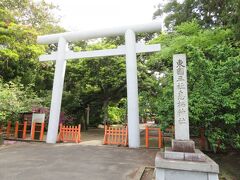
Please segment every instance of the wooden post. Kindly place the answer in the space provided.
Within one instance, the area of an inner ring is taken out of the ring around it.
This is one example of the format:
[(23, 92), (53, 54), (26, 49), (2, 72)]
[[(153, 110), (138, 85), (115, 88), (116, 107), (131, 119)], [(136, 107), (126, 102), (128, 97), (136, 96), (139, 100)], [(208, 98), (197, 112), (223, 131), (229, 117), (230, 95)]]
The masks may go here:
[(117, 143), (120, 143), (121, 145), (121, 135), (120, 137), (121, 128), (119, 126), (118, 131), (118, 138)]
[(125, 131), (124, 130), (125, 127), (122, 127), (121, 130), (122, 137), (121, 138), (121, 142), (119, 143), (124, 144), (125, 141), (124, 136)]
[(102, 144), (107, 144), (107, 127), (108, 126), (104, 125), (104, 143)]
[(36, 123), (34, 121), (32, 124), (32, 130), (31, 135), (32, 135), (31, 139), (34, 140), (35, 138), (35, 131)]
[(44, 131), (44, 124), (45, 126), (44, 121), (42, 124), (41, 122), (41, 126), (40, 137), (40, 141), (43, 141)]
[(59, 133), (58, 140), (58, 141), (62, 141), (62, 123), (60, 123)]
[(160, 129), (158, 129), (158, 147), (161, 148), (161, 144), (160, 135), (161, 137), (160, 133)]
[(10, 137), (11, 127), (11, 121), (8, 121), (6, 133), (6, 137), (9, 138)]
[(148, 127), (146, 124), (145, 129), (145, 140), (146, 148), (150, 147), (149, 146), (149, 136), (148, 138), (149, 134)]
[(128, 127), (127, 125), (125, 129), (126, 133), (125, 142), (125, 146), (129, 145), (128, 144)]
[(73, 141), (75, 137), (75, 142), (78, 143), (78, 126), (72, 126), (72, 130), (71, 128), (72, 133)]
[(161, 130), (161, 149), (163, 146), (163, 132)]
[[(70, 126), (70, 132), (73, 132), (71, 133), (72, 141), (74, 141), (74, 138), (76, 143), (77, 143), (77, 139), (75, 138), (76, 134), (77, 126)], [(70, 136), (70, 135), (69, 134), (69, 136)]]
[(160, 127), (158, 130), (158, 136), (159, 146), (157, 147), (161, 148), (162, 146), (162, 133)]
[(24, 121), (24, 122), (23, 126), (24, 124), (23, 129), (23, 133), (22, 138), (25, 139), (26, 139), (26, 135), (27, 127), (27, 121)]
[(17, 120), (15, 123), (15, 136), (13, 137), (18, 138), (18, 134), (19, 122)]
[(81, 129), (81, 125), (79, 123), (78, 128), (78, 140), (79, 144), (81, 140), (81, 132), (80, 134)]

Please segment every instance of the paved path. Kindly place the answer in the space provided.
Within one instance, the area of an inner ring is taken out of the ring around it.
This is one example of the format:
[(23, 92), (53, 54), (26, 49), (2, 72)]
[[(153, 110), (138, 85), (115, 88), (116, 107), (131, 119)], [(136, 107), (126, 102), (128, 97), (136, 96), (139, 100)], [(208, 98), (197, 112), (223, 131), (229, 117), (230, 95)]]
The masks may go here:
[(52, 145), (41, 143), (24, 143), (22, 144), (9, 145), (7, 148), (0, 148), (0, 179), (3, 180), (120, 180), (125, 179), (129, 174), (133, 174), (139, 168), (143, 166), (153, 166), (156, 150), (136, 149), (132, 149), (120, 147), (98, 146), (89, 146), (78, 144), (62, 144)]

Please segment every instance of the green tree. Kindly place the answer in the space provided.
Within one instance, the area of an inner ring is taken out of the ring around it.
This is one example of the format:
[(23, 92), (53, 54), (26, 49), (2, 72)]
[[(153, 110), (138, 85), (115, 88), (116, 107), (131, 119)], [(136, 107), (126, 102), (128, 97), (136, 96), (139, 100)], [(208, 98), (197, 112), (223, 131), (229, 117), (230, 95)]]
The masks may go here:
[[(83, 113), (88, 103), (92, 109), (94, 107), (91, 104), (95, 106), (97, 114), (98, 121), (101, 119), (107, 121), (108, 117), (108, 106), (110, 102), (118, 101), (124, 96), (126, 88), (125, 86), (126, 82), (125, 73), (125, 60), (121, 57), (103, 57), (105, 58), (85, 59), (76, 61), (69, 62), (67, 66), (66, 79), (65, 87), (66, 99), (63, 104), (72, 112), (78, 111), (78, 116)], [(88, 50), (96, 49), (111, 48), (115, 46), (107, 43), (102, 43), (98, 43), (87, 47)], [(75, 105), (73, 106), (69, 104), (69, 98), (73, 100)], [(75, 47), (75, 49), (79, 49), (79, 47)], [(94, 112), (91, 110), (92, 116)], [(102, 118), (98, 117), (102, 114)]]
[(0, 70), (1, 68), (0, 75), (3, 77), (4, 81), (8, 81), (12, 80), (16, 78), (20, 78), (23, 84), (29, 84), (34, 82), (35, 70), (39, 63), (36, 61), (39, 54), (43, 52), (43, 47), (36, 45), (35, 41), (36, 37), (36, 33), (34, 29), (24, 26), (16, 24), (14, 20), (5, 9), (0, 9), (2, 16), (5, 16), (0, 21), (0, 41), (1, 45), (0, 52)]
[(1, 79), (0, 80), (0, 124), (5, 123), (9, 120), (13, 121), (18, 119), (17, 118), (19, 117), (19, 113), (21, 113), (31, 111), (32, 107), (32, 106), (36, 106), (41, 105), (42, 102), (31, 89), (32, 88), (25, 88), (20, 84), (16, 84), (12, 82), (7, 83), (3, 83)]
[[(119, 102), (121, 99), (126, 97), (126, 72), (125, 57), (117, 56), (115, 57), (107, 57), (87, 59), (76, 61), (69, 61), (67, 67), (65, 88), (65, 92), (63, 100), (63, 106), (69, 113), (74, 114), (79, 117), (81, 117), (85, 110), (88, 104), (90, 104), (92, 120), (95, 116), (95, 118), (98, 123), (105, 122), (110, 119), (108, 115), (112, 116), (110, 118), (114, 117), (119, 117), (118, 111), (126, 111), (126, 106), (119, 106)], [(148, 56), (144, 55), (138, 55), (138, 67), (139, 89), (144, 90), (151, 90), (152, 86), (152, 79), (151, 75), (148, 71), (145, 61)], [(73, 46), (73, 50), (83, 50), (81, 49), (90, 50), (103, 49), (116, 48), (119, 42), (117, 37), (116, 43), (113, 39), (104, 39), (97, 43), (81, 47), (77, 46)], [(112, 109), (108, 110), (109, 105)], [(114, 116), (114, 112), (116, 113)]]
[(54, 63), (50, 62), (46, 63), (40, 63), (38, 60), (39, 55), (44, 53), (45, 49), (48, 50), (48, 47), (41, 46), (36, 44), (36, 38), (38, 34), (36, 30), (32, 26), (28, 26), (20, 24), (16, 21), (11, 12), (5, 9), (0, 9), (1, 12), (0, 19), (0, 75), (5, 82), (12, 81), (16, 81), (21, 83), (25, 86), (30, 86), (41, 95), (45, 95), (47, 90), (51, 90), (54, 70)]
[(160, 87), (158, 90), (158, 96), (155, 101), (157, 108), (157, 114), (161, 123), (167, 122), (173, 124), (173, 93), (172, 70), (172, 58), (173, 54), (182, 53), (187, 53), (188, 77), (190, 124), (196, 127), (205, 127), (207, 136), (213, 148), (219, 145), (223, 150), (228, 144), (235, 147), (239, 138), (240, 116), (238, 109), (240, 105), (239, 93), (240, 81), (239, 75), (240, 67), (239, 44), (231, 41), (233, 34), (230, 29), (225, 29), (217, 28), (213, 30), (202, 30), (200, 25), (193, 21), (189, 23), (184, 23), (177, 27), (175, 32), (168, 34), (163, 34), (155, 38), (153, 42), (162, 44), (162, 51), (152, 56), (148, 62), (148, 66), (151, 71), (164, 74), (159, 80)]
[(39, 34), (55, 33), (64, 31), (64, 29), (59, 26), (58, 25), (59, 20), (53, 13), (57, 8), (58, 7), (54, 5), (43, 0), (38, 1), (30, 0), (1, 0), (0, 4), (0, 8), (4, 8), (11, 12), (17, 23), (24, 25), (33, 27)]
[(163, 12), (167, 14), (165, 21), (165, 25), (170, 29), (174, 28), (174, 26), (179, 25), (184, 22), (192, 21), (193, 19), (197, 20), (198, 24), (205, 28), (214, 27), (222, 27), (233, 28), (234, 31), (237, 37), (240, 38), (239, 24), (240, 12), (240, 0), (212, 0), (208, 1), (202, 0), (184, 0), (182, 4), (176, 0), (170, 0), (164, 7), (160, 6), (159, 7), (154, 14), (154, 18), (155, 17), (163, 13)]

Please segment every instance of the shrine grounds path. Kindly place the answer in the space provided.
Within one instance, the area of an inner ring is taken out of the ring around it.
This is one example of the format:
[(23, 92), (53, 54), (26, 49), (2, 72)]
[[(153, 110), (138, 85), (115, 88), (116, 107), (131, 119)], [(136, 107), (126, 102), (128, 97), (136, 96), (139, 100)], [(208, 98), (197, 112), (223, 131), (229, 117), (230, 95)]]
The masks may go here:
[(144, 166), (154, 166), (154, 160), (157, 150), (149, 149), (131, 149), (124, 147), (100, 146), (96, 146), (76, 144), (58, 144), (32, 143), (21, 143), (12, 145), (4, 147), (0, 147), (0, 179), (3, 180), (74, 180), (117, 180), (130, 179), (131, 175), (134, 176), (138, 169)]

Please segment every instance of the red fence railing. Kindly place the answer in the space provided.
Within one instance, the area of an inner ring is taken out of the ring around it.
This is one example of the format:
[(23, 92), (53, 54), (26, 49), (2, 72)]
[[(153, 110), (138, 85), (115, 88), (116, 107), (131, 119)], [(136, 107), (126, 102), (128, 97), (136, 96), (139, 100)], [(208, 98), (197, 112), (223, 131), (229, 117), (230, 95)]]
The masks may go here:
[(27, 125), (27, 121), (24, 121), (22, 124), (17, 121), (15, 123), (15, 131), (14, 136), (15, 138), (19, 138), (26, 139), (26, 135)]
[(160, 128), (156, 128), (145, 126), (145, 140), (146, 148), (149, 148), (149, 139), (153, 138), (157, 138), (158, 142), (158, 148), (161, 148), (162, 146), (162, 132)]
[[(22, 123), (21, 123), (18, 121), (16, 121), (12, 126), (12, 122), (10, 121), (8, 121), (7, 126), (5, 129), (2, 125), (2, 129), (1, 127), (0, 130), (6, 139), (15, 140), (22, 140), (20, 139), (27, 140), (38, 140), (43, 141), (44, 131), (44, 123), (27, 123), (27, 121), (25, 121)], [(39, 134), (39, 137), (36, 138), (36, 134)], [(37, 126), (37, 130), (36, 128)], [(41, 128), (38, 128), (39, 127)]]
[(67, 142), (74, 142), (79, 143), (81, 140), (81, 125), (75, 126), (67, 126), (60, 124), (60, 128), (58, 137), (58, 141)]
[(110, 145), (120, 145), (127, 146), (128, 144), (128, 131), (127, 126), (125, 127), (111, 127), (105, 126), (104, 140), (103, 144)]
[(44, 132), (44, 128), (45, 124), (43, 123), (38, 123), (34, 122), (32, 125), (31, 132), (31, 139), (34, 140), (36, 139), (36, 133), (39, 133), (39, 140), (42, 141), (43, 140)]

